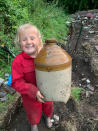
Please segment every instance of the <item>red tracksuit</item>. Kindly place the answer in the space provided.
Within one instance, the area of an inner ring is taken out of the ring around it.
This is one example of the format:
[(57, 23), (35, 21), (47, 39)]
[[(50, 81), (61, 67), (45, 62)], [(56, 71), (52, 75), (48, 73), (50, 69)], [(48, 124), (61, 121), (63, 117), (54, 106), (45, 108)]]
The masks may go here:
[(42, 103), (38, 101), (37, 102), (36, 96), (36, 92), (37, 94), (38, 88), (36, 86), (35, 68), (34, 62), (34, 58), (32, 58), (27, 54), (23, 51), (24, 52), (22, 52), (16, 56), (12, 63), (11, 69), (12, 79), (12, 86), (15, 90), (21, 94), (23, 102), (24, 107), (26, 111), (28, 118), (29, 121), (31, 125), (38, 124), (40, 121), (41, 116), (42, 112), (43, 110), (43, 112), (47, 117), (51, 117), (53, 112), (53, 102), (49, 101), (45, 102), (46, 103)]

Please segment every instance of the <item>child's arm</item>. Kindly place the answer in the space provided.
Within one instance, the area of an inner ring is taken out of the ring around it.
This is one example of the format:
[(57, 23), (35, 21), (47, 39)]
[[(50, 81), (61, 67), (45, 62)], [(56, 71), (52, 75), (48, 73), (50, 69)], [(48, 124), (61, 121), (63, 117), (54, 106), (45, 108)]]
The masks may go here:
[(11, 69), (12, 79), (12, 87), (18, 92), (22, 95), (25, 95), (23, 94), (27, 95), (32, 98), (36, 98), (36, 96), (38, 89), (36, 86), (30, 83), (28, 83), (24, 80), (24, 76), (22, 67), (20, 63), (15, 61), (12, 63)]

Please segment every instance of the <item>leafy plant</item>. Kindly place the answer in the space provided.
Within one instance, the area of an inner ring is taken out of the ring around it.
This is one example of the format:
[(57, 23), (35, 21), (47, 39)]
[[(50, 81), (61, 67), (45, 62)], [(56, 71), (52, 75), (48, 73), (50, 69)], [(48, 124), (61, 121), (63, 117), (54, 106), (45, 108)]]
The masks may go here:
[(82, 91), (82, 88), (74, 87), (72, 89), (72, 95), (75, 100), (79, 103), (80, 101), (80, 95)]
[(45, 39), (48, 37), (56, 37), (57, 39), (61, 39), (61, 37), (65, 37), (68, 31), (68, 29), (65, 25), (65, 23), (68, 18), (60, 8), (56, 7), (56, 5), (54, 4), (48, 4), (43, 1), (45, 0), (39, 0), (41, 1), (35, 0), (26, 0), (28, 1), (22, 0), (5, 0), (0, 3), (1, 19), (0, 23), (1, 27), (0, 38), (1, 43), (3, 43), (7, 45), (8, 47), (12, 47), (14, 42), (13, 42), (18, 26), (27, 23), (31, 23), (36, 25), (40, 29), (44, 39)]

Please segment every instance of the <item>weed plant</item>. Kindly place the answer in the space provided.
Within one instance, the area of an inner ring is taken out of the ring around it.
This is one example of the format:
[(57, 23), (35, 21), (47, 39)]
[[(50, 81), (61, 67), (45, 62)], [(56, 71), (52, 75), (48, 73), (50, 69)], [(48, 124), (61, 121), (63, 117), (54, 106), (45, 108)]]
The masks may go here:
[(79, 102), (80, 104), (80, 95), (82, 91), (82, 88), (74, 87), (72, 89), (72, 96), (78, 104)]

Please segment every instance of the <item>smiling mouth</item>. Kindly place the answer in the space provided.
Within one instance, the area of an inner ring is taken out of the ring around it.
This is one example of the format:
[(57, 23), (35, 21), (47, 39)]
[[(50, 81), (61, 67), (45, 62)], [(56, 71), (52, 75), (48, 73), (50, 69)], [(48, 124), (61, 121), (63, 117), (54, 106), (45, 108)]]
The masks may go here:
[(32, 45), (28, 46), (25, 47), (27, 48), (36, 48)]
[(33, 46), (26, 46), (26, 48), (29, 52), (30, 49), (33, 53), (35, 53), (37, 52), (37, 48)]

